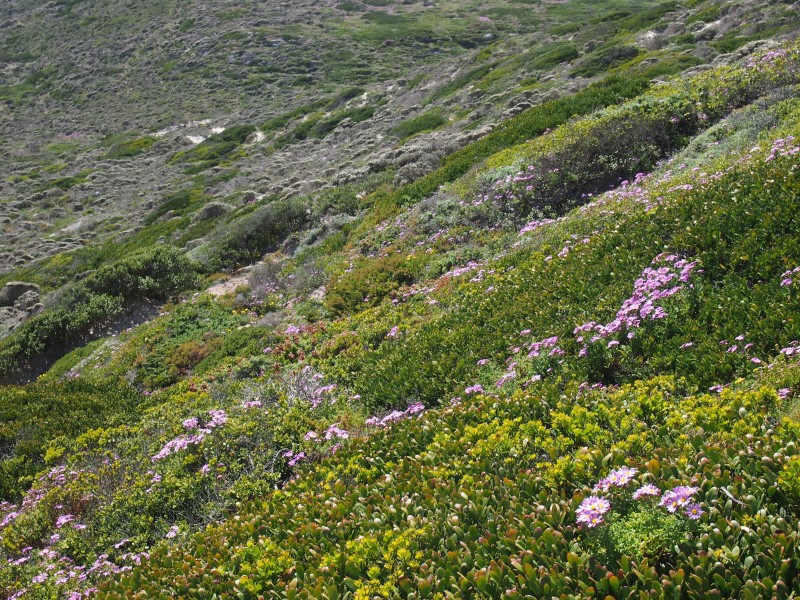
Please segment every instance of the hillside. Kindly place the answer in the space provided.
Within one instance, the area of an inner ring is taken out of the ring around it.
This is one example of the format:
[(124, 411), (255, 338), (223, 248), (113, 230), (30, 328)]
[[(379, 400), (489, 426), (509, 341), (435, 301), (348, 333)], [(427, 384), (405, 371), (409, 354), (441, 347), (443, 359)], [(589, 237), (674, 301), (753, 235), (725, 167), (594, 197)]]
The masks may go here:
[(0, 7), (0, 170), (0, 224), (0, 527), (0, 598), (789, 598), (800, 593), (800, 361), (800, 5), (796, 2), (630, 2), (618, 0), (279, 2), (59, 0), (45, 4), (13, 0)]

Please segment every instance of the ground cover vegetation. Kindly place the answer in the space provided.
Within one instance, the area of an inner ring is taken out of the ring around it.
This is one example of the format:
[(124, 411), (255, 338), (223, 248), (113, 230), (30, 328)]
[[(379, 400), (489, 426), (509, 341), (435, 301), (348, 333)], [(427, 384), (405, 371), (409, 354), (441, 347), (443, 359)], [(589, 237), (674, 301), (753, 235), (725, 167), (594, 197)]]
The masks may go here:
[[(800, 379), (800, 48), (795, 41), (762, 41), (795, 30), (792, 5), (692, 2), (496, 2), (475, 13), (462, 2), (423, 4), (371, 0), (326, 6), (287, 18), (280, 33), (227, 28), (260, 11), (223, 6), (175, 25), (177, 39), (213, 19), (232, 69), (224, 75), (253, 91), (290, 84), (297, 97), (276, 111), (252, 112), (218, 131), (207, 125), (185, 126), (196, 142), (176, 144), (140, 124), (102, 138), (54, 143), (6, 182), (40, 194), (30, 203), (76, 201), (109, 166), (155, 165), (171, 175), (126, 235), (104, 236), (4, 273), (2, 278), (38, 282), (44, 305), (0, 339), (0, 379), (33, 384), (0, 386), (0, 586), (2, 598), (258, 598), (791, 597), (800, 593), (798, 411)], [(368, 155), (359, 174), (328, 173), (331, 185), (251, 190), (256, 166), (285, 152), (320, 157), (358, 132), (386, 137), (387, 155)], [(432, 50), (470, 58), (441, 78), (422, 70), (404, 83), (387, 84), (393, 52), (413, 63)], [(278, 62), (243, 77), (235, 46), (252, 35), (272, 49), (294, 42)], [(21, 87), (1, 88), (8, 107), (20, 113), (34, 92), (57, 98), (61, 74), (44, 72)], [(311, 60), (302, 49), (314, 22), (332, 44)], [(182, 13), (179, 5), (141, 3), (141, 18)], [(58, 14), (92, 20), (83, 2), (61, 2)], [(31, 61), (14, 35), (0, 61)], [(164, 77), (183, 80), (182, 58), (158, 63)], [(359, 44), (381, 58), (368, 65), (344, 42)], [(416, 94), (414, 111), (394, 106), (396, 93)], [(342, 77), (347, 87), (327, 86), (322, 71)], [(427, 136), (447, 149), (423, 151)], [(325, 58), (341, 46), (337, 64)]]

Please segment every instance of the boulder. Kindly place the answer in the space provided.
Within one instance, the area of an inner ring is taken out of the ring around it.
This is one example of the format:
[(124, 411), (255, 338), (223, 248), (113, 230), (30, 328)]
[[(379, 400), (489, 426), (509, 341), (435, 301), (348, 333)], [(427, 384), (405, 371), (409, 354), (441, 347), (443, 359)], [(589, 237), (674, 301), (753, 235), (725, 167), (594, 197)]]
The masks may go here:
[(16, 301), (21, 297), (28, 292), (32, 292), (36, 293), (38, 303), (38, 293), (40, 289), (38, 285), (32, 283), (13, 281), (7, 283), (4, 287), (0, 289), (0, 306), (5, 306), (7, 307), (14, 306)]

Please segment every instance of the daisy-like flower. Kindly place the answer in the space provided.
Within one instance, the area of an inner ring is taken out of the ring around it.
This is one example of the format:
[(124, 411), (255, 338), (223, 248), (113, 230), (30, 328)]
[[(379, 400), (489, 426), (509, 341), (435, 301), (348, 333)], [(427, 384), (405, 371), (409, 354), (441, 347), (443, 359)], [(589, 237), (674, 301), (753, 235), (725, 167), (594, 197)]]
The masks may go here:
[(581, 504), (578, 510), (580, 512), (595, 512), (601, 514), (601, 515), (607, 513), (610, 509), (610, 503), (607, 499), (596, 496), (591, 496), (584, 499)]
[(602, 523), (603, 523), (603, 517), (601, 514), (594, 512), (589, 511), (578, 514), (577, 518), (577, 522), (584, 525), (589, 528), (593, 528)]
[(607, 491), (612, 487), (625, 487), (631, 482), (634, 476), (638, 473), (638, 469), (629, 467), (622, 467), (610, 472), (606, 478), (600, 480), (596, 485), (594, 489), (595, 492), (602, 491)]
[(608, 477), (602, 479), (594, 486), (593, 491), (596, 492), (604, 492), (609, 490), (614, 484), (610, 478)]
[(638, 469), (629, 467), (622, 467), (613, 473), (617, 474), (616, 475), (618, 482), (617, 484), (620, 488), (625, 486), (632, 481), (633, 477), (638, 473)]
[(687, 517), (693, 520), (698, 520), (704, 513), (701, 507), (698, 503), (692, 503), (687, 505), (685, 509), (685, 513)]
[(684, 486), (678, 486), (672, 489), (672, 493), (674, 494), (679, 506), (683, 507), (687, 506), (694, 495), (698, 491), (698, 487)]
[(650, 484), (646, 484), (634, 492), (633, 497), (634, 500), (638, 500), (647, 497), (657, 497), (661, 495), (661, 490), (654, 485)]
[(669, 513), (674, 513), (677, 511), (680, 506), (680, 500), (678, 496), (672, 492), (668, 490), (664, 495), (659, 505), (665, 507)]
[(679, 508), (683, 508), (688, 506), (692, 497), (699, 489), (695, 487), (685, 486), (677, 486), (663, 495), (662, 500), (659, 505), (665, 507), (669, 513), (675, 513)]

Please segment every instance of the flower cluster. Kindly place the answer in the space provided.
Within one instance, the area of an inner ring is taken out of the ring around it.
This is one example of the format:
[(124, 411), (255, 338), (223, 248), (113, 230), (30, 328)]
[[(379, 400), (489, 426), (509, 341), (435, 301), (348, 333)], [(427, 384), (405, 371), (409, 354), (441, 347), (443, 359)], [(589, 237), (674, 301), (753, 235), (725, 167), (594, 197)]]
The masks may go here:
[(596, 492), (605, 492), (609, 490), (613, 487), (626, 487), (633, 479), (638, 472), (638, 468), (622, 467), (613, 471), (606, 477), (602, 479), (595, 485), (594, 490)]
[[(576, 512), (576, 519), (578, 523), (589, 528), (594, 528), (605, 522), (606, 515), (611, 511), (611, 501), (599, 495), (611, 492), (616, 488), (621, 490), (627, 487), (634, 479), (638, 472), (636, 468), (624, 466), (611, 472), (594, 486), (593, 491), (595, 495), (585, 498), (581, 503)], [(669, 513), (681, 512), (690, 519), (695, 520), (699, 519), (704, 512), (699, 503), (692, 502), (694, 496), (700, 488), (689, 486), (678, 486), (663, 493), (658, 487), (652, 484), (643, 484), (629, 497), (636, 501), (661, 498), (658, 505), (665, 508)]]
[[(63, 530), (70, 528), (79, 532), (88, 527), (78, 521), (79, 516), (71, 513), (59, 514), (65, 507), (63, 502), (47, 507), (48, 512), (55, 510), (53, 529), (61, 530), (43, 539), (44, 546), (36, 549), (31, 546), (22, 548), (19, 556), (5, 561), (8, 566), (17, 567), (24, 565), (35, 570), (30, 580), (36, 587), (45, 584), (55, 585), (67, 598), (76, 599), (87, 597), (95, 588), (87, 587), (90, 581), (129, 571), (143, 560), (149, 558), (148, 552), (122, 554), (117, 557), (117, 563), (111, 562), (108, 554), (101, 554), (89, 565), (78, 564), (63, 552), (63, 545), (69, 534)], [(0, 542), (6, 533), (2, 531), (22, 515), (32, 516), (47, 505), (47, 499), (53, 490), (60, 489), (86, 473), (82, 471), (69, 470), (64, 466), (59, 466), (40, 476), (36, 485), (26, 493), (20, 505), (15, 505), (8, 502), (0, 502)], [(22, 587), (8, 598), (21, 598), (35, 589)], [(130, 540), (122, 540), (113, 547), (118, 549)], [(73, 591), (76, 587), (83, 588), (83, 592)]]
[(800, 356), (800, 341), (793, 341), (788, 346), (781, 349), (780, 352), (787, 357)]
[(156, 462), (163, 459), (172, 454), (182, 451), (191, 446), (200, 444), (214, 429), (224, 426), (229, 418), (224, 410), (217, 409), (213, 409), (207, 412), (211, 417), (204, 427), (199, 428), (199, 419), (196, 417), (189, 418), (183, 421), (182, 425), (188, 431), (197, 430), (197, 433), (190, 435), (181, 435), (171, 440), (164, 445), (159, 452), (151, 457), (152, 462)]
[(287, 464), (289, 467), (293, 467), (300, 462), (306, 458), (306, 453), (302, 451), (295, 453), (291, 450), (287, 450), (281, 455), (285, 458), (289, 459)]
[(364, 421), (366, 425), (374, 427), (385, 427), (394, 422), (409, 418), (414, 415), (424, 412), (425, 406), (421, 403), (414, 403), (408, 407), (405, 411), (393, 411), (381, 418), (376, 417), (372, 417)]
[(800, 153), (800, 146), (794, 144), (794, 136), (789, 136), (785, 138), (775, 140), (772, 146), (770, 155), (765, 160), (765, 162), (769, 162), (773, 160), (777, 157), (785, 157), (794, 155)]
[(699, 519), (703, 512), (699, 504), (690, 502), (698, 490), (698, 487), (684, 486), (678, 486), (664, 493), (658, 505), (665, 507), (668, 512), (675, 513), (679, 510), (683, 508), (685, 515), (694, 520)]
[(607, 324), (599, 324), (593, 321), (575, 327), (573, 332), (579, 342), (584, 342), (589, 333), (593, 335), (588, 339), (590, 343), (614, 336), (624, 330), (628, 331), (628, 337), (633, 338), (633, 331), (641, 326), (643, 321), (662, 319), (668, 315), (659, 302), (678, 293), (690, 279), (698, 265), (697, 261), (690, 262), (673, 254), (662, 254), (653, 258), (652, 267), (648, 267), (643, 270), (641, 277), (635, 281), (633, 294), (624, 301), (615, 318)]
[(795, 278), (796, 276), (800, 282), (800, 266), (793, 268), (784, 272), (781, 276), (781, 286), (786, 287), (791, 287), (795, 283)]
[(611, 507), (610, 503), (607, 499), (596, 496), (591, 496), (583, 500), (577, 511), (577, 522), (591, 528), (595, 527), (603, 522), (603, 516), (610, 511)]

